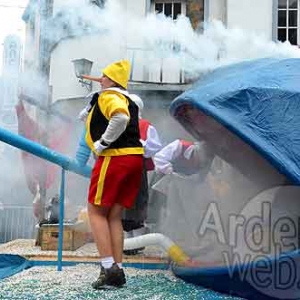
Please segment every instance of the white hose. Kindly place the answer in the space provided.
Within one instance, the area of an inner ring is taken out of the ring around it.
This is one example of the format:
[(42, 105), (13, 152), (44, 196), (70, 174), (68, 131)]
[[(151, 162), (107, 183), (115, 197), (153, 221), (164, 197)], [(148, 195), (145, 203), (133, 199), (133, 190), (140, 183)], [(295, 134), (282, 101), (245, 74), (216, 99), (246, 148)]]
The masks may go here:
[[(144, 229), (138, 233), (143, 235), (136, 237), (132, 237), (124, 239), (124, 250), (130, 250), (144, 247), (148, 246), (157, 245), (167, 252), (168, 256), (175, 262), (179, 264), (189, 259), (189, 257), (185, 254), (181, 248), (174, 243), (171, 239), (160, 233), (143, 234)], [(87, 211), (86, 209), (82, 209), (77, 219), (81, 221), (86, 225), (86, 229), (89, 233), (91, 231), (88, 220)]]
[(171, 239), (160, 233), (149, 233), (151, 234), (146, 234), (141, 236), (130, 238), (125, 239), (124, 242), (124, 250), (130, 250), (144, 247), (154, 245), (158, 245), (164, 249), (172, 260), (177, 263), (181, 263), (189, 259), (189, 257), (183, 252), (181, 248), (174, 243)]

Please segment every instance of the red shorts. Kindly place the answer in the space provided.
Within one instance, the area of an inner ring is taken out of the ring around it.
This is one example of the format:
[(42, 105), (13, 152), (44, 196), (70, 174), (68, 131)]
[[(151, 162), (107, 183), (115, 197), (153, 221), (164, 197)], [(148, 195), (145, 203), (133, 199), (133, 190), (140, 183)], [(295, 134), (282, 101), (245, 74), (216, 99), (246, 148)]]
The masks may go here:
[(92, 171), (88, 199), (89, 203), (101, 206), (110, 207), (116, 203), (118, 203), (126, 208), (131, 208), (136, 200), (141, 184), (143, 168), (143, 155), (123, 155), (121, 156), (100, 156), (96, 162)]

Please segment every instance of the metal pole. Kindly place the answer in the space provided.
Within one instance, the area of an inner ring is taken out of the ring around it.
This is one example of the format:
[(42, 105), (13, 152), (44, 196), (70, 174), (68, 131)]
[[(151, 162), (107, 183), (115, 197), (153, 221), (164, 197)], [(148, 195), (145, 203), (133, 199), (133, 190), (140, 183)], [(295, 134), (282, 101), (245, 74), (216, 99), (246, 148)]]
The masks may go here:
[(63, 239), (63, 233), (64, 213), (64, 203), (65, 183), (65, 172), (64, 168), (62, 168), (61, 177), (60, 193), (59, 206), (59, 231), (58, 250), (58, 265), (57, 270), (60, 271), (62, 270), (62, 263)]

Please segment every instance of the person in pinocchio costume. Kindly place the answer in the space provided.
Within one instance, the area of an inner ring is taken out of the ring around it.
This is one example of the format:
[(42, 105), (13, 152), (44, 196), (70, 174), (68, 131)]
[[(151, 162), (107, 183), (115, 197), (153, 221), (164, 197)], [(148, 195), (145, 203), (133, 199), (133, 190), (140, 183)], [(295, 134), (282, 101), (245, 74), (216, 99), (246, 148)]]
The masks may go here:
[(140, 136), (138, 124), (138, 107), (129, 97), (126, 91), (130, 73), (130, 64), (126, 59), (111, 64), (102, 70), (103, 75), (99, 78), (83, 75), (82, 78), (93, 80), (100, 83), (102, 90), (97, 99), (97, 103), (86, 109), (86, 143), (97, 157), (92, 171), (88, 199), (88, 214), (92, 231), (101, 259), (101, 268), (99, 278), (91, 285), (96, 289), (101, 289), (107, 287), (120, 287), (126, 283), (126, 279), (122, 266), (123, 241), (122, 213), (124, 208), (131, 208), (137, 196), (142, 178), (144, 149), (140, 141)]
[[(137, 198), (132, 208), (127, 210), (124, 210), (122, 224), (123, 222), (124, 235), (126, 238), (135, 237), (145, 234), (147, 230), (145, 226), (145, 222), (147, 217), (147, 210), (149, 197), (147, 171), (154, 171), (154, 164), (152, 158), (156, 152), (160, 150), (162, 146), (157, 132), (154, 126), (146, 119), (142, 118), (142, 113), (144, 106), (143, 100), (137, 94), (129, 94), (130, 99), (133, 100), (139, 109), (139, 122), (140, 140), (144, 148), (144, 160), (142, 181)], [(84, 130), (80, 139), (76, 154), (76, 159), (79, 164), (83, 166), (86, 165), (90, 156), (90, 149), (87, 145), (85, 139), (86, 131)], [(79, 114), (78, 119), (85, 120), (88, 114), (88, 113), (95, 104), (99, 96), (99, 92), (86, 96), (91, 99), (89, 103)], [(129, 255), (135, 255), (143, 248), (137, 248), (139, 249), (124, 250), (124, 254)], [(80, 219), (86, 223), (88, 219), (83, 216), (87, 213), (83, 210)]]

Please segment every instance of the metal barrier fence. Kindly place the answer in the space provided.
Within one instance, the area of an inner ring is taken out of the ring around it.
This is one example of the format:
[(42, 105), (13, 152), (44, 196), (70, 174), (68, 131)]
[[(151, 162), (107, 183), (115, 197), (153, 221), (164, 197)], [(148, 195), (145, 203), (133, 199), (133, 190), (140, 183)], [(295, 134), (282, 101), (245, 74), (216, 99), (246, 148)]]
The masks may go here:
[(35, 239), (35, 230), (36, 220), (33, 214), (32, 206), (16, 206), (10, 205), (8, 206), (4, 205), (0, 211), (0, 243), (5, 243), (15, 239)]
[(91, 172), (91, 168), (88, 166), (84, 166), (79, 165), (76, 161), (69, 158), (55, 151), (50, 149), (35, 142), (29, 140), (24, 137), (8, 131), (0, 127), (0, 141), (22, 150), (30, 153), (55, 164), (61, 166), (61, 176), (60, 195), (59, 222), (59, 229), (58, 252), (58, 271), (62, 271), (62, 260), (63, 238), (63, 228), (64, 212), (65, 190), (65, 171), (67, 170), (75, 173), (82, 176), (86, 177), (90, 177)]

